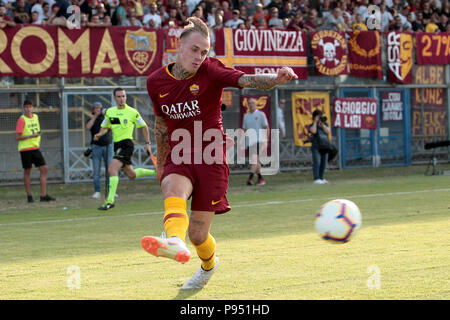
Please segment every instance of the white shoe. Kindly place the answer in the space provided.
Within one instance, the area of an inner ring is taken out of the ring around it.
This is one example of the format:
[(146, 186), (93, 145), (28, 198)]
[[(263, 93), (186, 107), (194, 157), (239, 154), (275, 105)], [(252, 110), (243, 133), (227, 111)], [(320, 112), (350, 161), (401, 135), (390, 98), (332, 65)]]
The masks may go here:
[(316, 180), (314, 180), (314, 184), (324, 184), (326, 183), (322, 181), (324, 180), (318, 179)]
[(174, 260), (183, 264), (189, 261), (190, 257), (190, 252), (187, 248), (185, 242), (181, 239), (177, 237), (169, 237), (171, 238), (160, 237), (146, 236), (141, 239), (141, 244), (144, 250), (158, 257), (166, 257)]
[(100, 192), (95, 192), (92, 196), (92, 198), (96, 199), (100, 199), (101, 197), (101, 196)]
[(116, 192), (115, 197), (116, 198), (118, 198), (118, 194)]
[(322, 179), (323, 184), (327, 184), (329, 182), (325, 179)]
[(219, 263), (219, 261), (218, 257), (215, 257), (215, 264), (214, 268), (208, 271), (203, 270), (201, 266), (194, 275), (183, 284), (182, 289), (202, 289), (207, 283), (218, 267)]

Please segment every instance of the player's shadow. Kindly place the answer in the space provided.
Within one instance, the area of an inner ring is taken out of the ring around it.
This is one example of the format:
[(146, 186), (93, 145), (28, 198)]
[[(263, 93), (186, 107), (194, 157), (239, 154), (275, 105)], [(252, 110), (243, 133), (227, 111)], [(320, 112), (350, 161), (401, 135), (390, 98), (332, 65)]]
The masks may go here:
[(196, 294), (203, 289), (180, 289), (178, 293), (175, 297), (172, 298), (172, 300), (184, 300)]

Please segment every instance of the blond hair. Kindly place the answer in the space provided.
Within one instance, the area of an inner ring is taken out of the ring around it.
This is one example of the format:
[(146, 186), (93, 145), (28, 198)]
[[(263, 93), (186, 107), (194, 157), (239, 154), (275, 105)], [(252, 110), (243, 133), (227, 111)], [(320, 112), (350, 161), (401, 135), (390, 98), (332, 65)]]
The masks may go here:
[(180, 39), (187, 36), (192, 33), (197, 32), (199, 33), (206, 38), (210, 38), (209, 30), (206, 24), (200, 19), (196, 17), (189, 17), (187, 20), (188, 24), (184, 27), (183, 31), (181, 32)]

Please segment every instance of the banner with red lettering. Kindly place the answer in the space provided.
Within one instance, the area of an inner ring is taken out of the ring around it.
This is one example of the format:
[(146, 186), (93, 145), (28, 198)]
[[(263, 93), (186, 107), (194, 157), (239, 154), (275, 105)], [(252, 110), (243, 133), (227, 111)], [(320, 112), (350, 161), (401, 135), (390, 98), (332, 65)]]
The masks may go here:
[(348, 41), (348, 52), (350, 75), (358, 77), (373, 78), (382, 79), (383, 77), (381, 50), (381, 37), (379, 31), (362, 31), (357, 30), (349, 33), (350, 37)]
[(251, 74), (276, 73), (279, 68), (285, 66), (291, 67), (300, 79), (307, 80), (307, 53), (306, 34), (302, 31), (270, 29), (238, 29), (224, 28), (215, 30), (215, 47), (216, 57), (226, 65)]
[(412, 68), (414, 60), (413, 51), (414, 46), (413, 43), (413, 37), (410, 33), (391, 31), (386, 34), (387, 59), (388, 67), (388, 78), (390, 82), (408, 84), (412, 83)]
[(367, 98), (361, 97), (359, 98), (334, 98), (333, 105), (333, 126), (338, 128), (353, 129), (369, 129), (373, 130), (378, 128), (378, 100), (374, 98)]
[(146, 76), (156, 69), (162, 66), (163, 42), (163, 29), (156, 29), (132, 27), (110, 28), (90, 28), (70, 29), (51, 26), (22, 25), (0, 29), (0, 76), (39, 77), (90, 77), (131, 76)]
[(445, 65), (450, 64), (450, 33), (442, 33), (416, 33), (416, 46), (417, 64), (422, 65)]
[(321, 30), (323, 31), (311, 32), (311, 46), (317, 73), (320, 75), (335, 76), (349, 73), (348, 72), (347, 67), (348, 58), (347, 53), (347, 43), (344, 32), (331, 30)]

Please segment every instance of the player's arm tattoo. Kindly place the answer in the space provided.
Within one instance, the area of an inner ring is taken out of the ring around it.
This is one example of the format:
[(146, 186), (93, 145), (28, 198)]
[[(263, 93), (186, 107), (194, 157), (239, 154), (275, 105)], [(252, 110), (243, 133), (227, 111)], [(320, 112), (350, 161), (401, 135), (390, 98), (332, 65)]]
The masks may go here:
[(274, 87), (278, 84), (278, 80), (277, 74), (265, 74), (253, 75), (245, 74), (240, 77), (238, 82), (241, 87), (246, 88), (251, 88), (264, 90), (268, 90)]
[(170, 151), (169, 140), (168, 130), (167, 126), (163, 117), (156, 116), (155, 125), (155, 135), (157, 147), (157, 167), (158, 171), (162, 173), (162, 169), (163, 169), (166, 158)]

